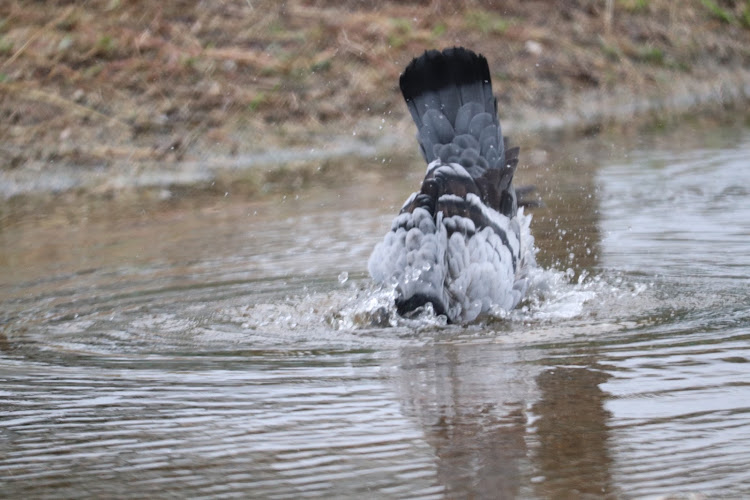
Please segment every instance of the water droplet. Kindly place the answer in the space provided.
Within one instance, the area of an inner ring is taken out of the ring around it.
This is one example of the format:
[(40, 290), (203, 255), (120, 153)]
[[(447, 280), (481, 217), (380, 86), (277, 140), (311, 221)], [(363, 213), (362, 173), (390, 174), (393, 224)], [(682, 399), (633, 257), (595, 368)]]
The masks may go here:
[(338, 282), (341, 284), (343, 284), (347, 282), (348, 278), (348, 272), (344, 271), (345, 272), (341, 272), (338, 276)]
[(422, 271), (419, 269), (413, 268), (411, 268), (406, 271), (405, 276), (405, 280), (406, 282), (413, 281), (417, 281), (420, 279)]

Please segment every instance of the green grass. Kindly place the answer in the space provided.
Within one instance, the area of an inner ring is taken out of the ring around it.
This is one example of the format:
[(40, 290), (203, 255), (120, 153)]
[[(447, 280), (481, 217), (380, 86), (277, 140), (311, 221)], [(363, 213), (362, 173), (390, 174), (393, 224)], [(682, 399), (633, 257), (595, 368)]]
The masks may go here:
[(104, 65), (100, 63), (96, 63), (91, 66), (87, 68), (83, 72), (83, 77), (86, 79), (92, 79), (97, 77), (104, 69)]
[(506, 32), (510, 24), (509, 21), (498, 14), (484, 9), (473, 9), (466, 12), (464, 16), (466, 27), (484, 34), (502, 34)]
[(622, 55), (621, 51), (618, 47), (608, 44), (602, 39), (600, 39), (601, 47), (602, 51), (607, 58), (615, 62), (620, 61)]
[(722, 22), (729, 24), (735, 24), (736, 20), (733, 14), (729, 11), (725, 9), (720, 6), (713, 0), (701, 0), (701, 2), (706, 9), (708, 10), (712, 17)]
[(750, 0), (746, 0), (745, 5), (743, 8), (742, 13), (739, 20), (741, 25), (746, 29), (750, 29)]
[(96, 54), (97, 54), (103, 57), (111, 57), (115, 54), (117, 47), (117, 43), (115, 39), (108, 35), (102, 35), (96, 43)]
[(198, 58), (194, 56), (181, 55), (179, 60), (181, 65), (186, 68), (193, 70), (194, 70), (197, 64), (198, 60)]
[(14, 46), (13, 42), (5, 39), (4, 37), (0, 36), (0, 56), (10, 56), (13, 50)]
[(319, 72), (326, 72), (330, 70), (332, 65), (332, 59), (324, 59), (316, 63), (313, 63), (310, 67), (310, 71), (314, 73)]
[(410, 20), (403, 18), (395, 18), (390, 20), (391, 25), (391, 29), (388, 35), (387, 40), (389, 45), (394, 48), (401, 48), (408, 42), (411, 37), (413, 29)]
[(665, 64), (665, 54), (660, 48), (648, 46), (640, 49), (637, 56), (639, 60), (653, 65), (662, 66)]
[(649, 5), (649, 0), (618, 0), (617, 5), (627, 11), (633, 13), (645, 12), (648, 11)]
[(266, 96), (264, 92), (260, 92), (254, 96), (251, 100), (248, 105), (248, 111), (252, 112), (256, 111), (266, 100)]
[(735, 13), (721, 6), (714, 0), (701, 0), (701, 3), (712, 17), (713, 18), (725, 24), (736, 25), (750, 30), (750, 0), (745, 0), (739, 15), (735, 15)]

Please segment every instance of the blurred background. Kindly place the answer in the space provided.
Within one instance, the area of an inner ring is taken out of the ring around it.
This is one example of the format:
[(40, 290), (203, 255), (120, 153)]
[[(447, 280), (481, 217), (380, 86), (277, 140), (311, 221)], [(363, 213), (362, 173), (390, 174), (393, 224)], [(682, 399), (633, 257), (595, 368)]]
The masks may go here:
[(407, 1), (389, 2), (296, 0), (292, 1), (241, 0), (212, 2), (115, 0), (75, 1), (5, 0), (0, 6), (0, 191), (2, 198), (76, 191), (89, 195), (120, 196), (132, 191), (149, 192), (158, 199), (170, 197), (185, 187), (222, 194), (233, 187), (254, 196), (274, 188), (293, 190), (315, 181), (333, 182), (342, 171), (326, 176), (321, 160), (399, 152), (416, 153), (413, 130), (396, 85), (404, 64), (426, 49), (462, 45), (484, 54), (489, 60), (505, 131), (532, 142), (541, 129), (589, 134), (608, 124), (629, 125), (635, 116), (663, 122), (692, 110), (741, 106), (750, 92), (750, 2), (743, 0), (667, 0)]

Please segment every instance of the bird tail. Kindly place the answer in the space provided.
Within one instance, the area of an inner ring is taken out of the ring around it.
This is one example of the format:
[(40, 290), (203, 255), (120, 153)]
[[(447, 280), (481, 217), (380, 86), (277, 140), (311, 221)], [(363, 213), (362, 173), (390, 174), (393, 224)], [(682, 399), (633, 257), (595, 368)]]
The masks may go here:
[(485, 57), (464, 48), (454, 47), (442, 51), (430, 50), (411, 62), (400, 77), (400, 87), (410, 112), (418, 129), (417, 137), (423, 157), (429, 163), (439, 159), (444, 164), (458, 163), (470, 174), (487, 205), (508, 216), (516, 215), (516, 197), (512, 185), (512, 180), (518, 160), (518, 148), (507, 149), (497, 114), (497, 101), (493, 94), (489, 67)]

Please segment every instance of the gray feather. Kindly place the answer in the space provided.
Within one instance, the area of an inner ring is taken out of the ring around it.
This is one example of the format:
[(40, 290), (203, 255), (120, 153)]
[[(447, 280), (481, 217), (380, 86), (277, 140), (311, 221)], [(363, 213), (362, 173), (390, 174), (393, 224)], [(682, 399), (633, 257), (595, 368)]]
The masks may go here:
[(484, 106), (477, 102), (468, 102), (461, 106), (457, 114), (455, 125), (455, 130), (456, 134), (469, 134), (469, 126), (473, 117), (485, 111)]
[(484, 105), (485, 103), (484, 87), (482, 82), (473, 82), (473, 83), (461, 85), (458, 90), (459, 90), (460, 97), (462, 104), (474, 102), (481, 104), (485, 111)]
[[(400, 87), (418, 130), (417, 136), (423, 156), (430, 165), (420, 190), (409, 198), (394, 221), (391, 230), (372, 253), (368, 266), (373, 279), (379, 283), (395, 284), (397, 311), (403, 315), (430, 302), (437, 313), (446, 315), (450, 321), (469, 321), (496, 308), (511, 309), (520, 301), (526, 288), (525, 263), (533, 259), (528, 236), (522, 235), (517, 214), (517, 202), (512, 180), (518, 160), (518, 148), (508, 149), (497, 116), (497, 101), (492, 92), (489, 69), (485, 58), (465, 49), (453, 48), (441, 52), (429, 51), (409, 64), (400, 79)], [(522, 223), (524, 230), (528, 235), (528, 223)]]
[(451, 123), (455, 123), (458, 111), (461, 105), (460, 95), (454, 91), (456, 90), (450, 87), (441, 89), (438, 93), (441, 104), (440, 110)]
[(443, 144), (449, 143), (454, 137), (455, 133), (452, 125), (447, 117), (439, 111), (435, 109), (430, 109), (423, 115), (423, 128), (429, 128), (435, 133), (430, 135), (436, 137), (436, 142)]
[(462, 149), (479, 149), (480, 145), (479, 141), (473, 136), (467, 133), (466, 134), (458, 135), (453, 139), (453, 143)]
[(448, 163), (454, 162), (453, 158), (458, 159), (461, 154), (462, 148), (457, 145), (453, 143), (449, 143), (451, 144), (439, 145), (438, 144), (437, 155), (443, 162)]
[(481, 134), (484, 129), (493, 125), (494, 125), (494, 119), (489, 113), (483, 112), (476, 115), (471, 119), (469, 127), (469, 133), (475, 137), (479, 140)]
[(434, 147), (439, 144), (436, 131), (432, 127), (423, 126), (418, 132), (417, 137), (421, 147), (423, 155), (428, 163), (434, 160), (436, 157), (434, 153)]

